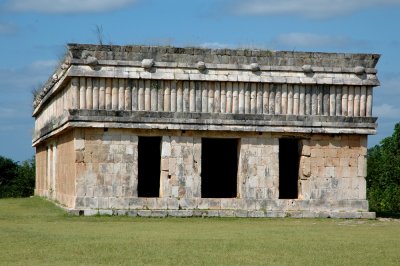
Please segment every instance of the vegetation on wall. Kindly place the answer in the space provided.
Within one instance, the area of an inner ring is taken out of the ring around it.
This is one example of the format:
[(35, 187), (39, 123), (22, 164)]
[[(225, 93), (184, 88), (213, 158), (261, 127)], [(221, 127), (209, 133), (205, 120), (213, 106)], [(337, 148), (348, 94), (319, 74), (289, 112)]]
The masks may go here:
[(0, 156), (0, 198), (11, 197), (27, 197), (33, 195), (35, 184), (35, 163), (34, 159), (27, 160), (20, 163), (15, 162), (11, 159)]
[(367, 190), (367, 196), (369, 201), (370, 209), (377, 212), (389, 212), (400, 213), (400, 123), (396, 123), (392, 136), (386, 138), (381, 141), (380, 144), (373, 147), (368, 150)]

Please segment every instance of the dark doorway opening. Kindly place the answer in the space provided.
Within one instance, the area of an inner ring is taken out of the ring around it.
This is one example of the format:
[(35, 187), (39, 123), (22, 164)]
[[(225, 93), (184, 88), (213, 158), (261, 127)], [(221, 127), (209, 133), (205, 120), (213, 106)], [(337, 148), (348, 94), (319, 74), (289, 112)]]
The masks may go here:
[(237, 196), (237, 179), (238, 157), (238, 139), (228, 139), (206, 138), (202, 138), (201, 171), (201, 194), (202, 198), (233, 198)]
[(299, 147), (299, 141), (296, 139), (279, 139), (279, 199), (298, 199), (298, 185), (299, 163), (300, 158)]
[(161, 137), (139, 137), (138, 144), (138, 197), (159, 197), (160, 177), (161, 146)]

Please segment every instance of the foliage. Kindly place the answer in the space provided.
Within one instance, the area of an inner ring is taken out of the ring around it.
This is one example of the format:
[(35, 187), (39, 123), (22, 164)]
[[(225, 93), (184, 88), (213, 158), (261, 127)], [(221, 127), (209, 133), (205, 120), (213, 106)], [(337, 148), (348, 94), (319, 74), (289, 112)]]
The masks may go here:
[(368, 150), (367, 190), (368, 198), (371, 210), (379, 212), (389, 212), (400, 213), (400, 123), (395, 125), (395, 126), (393, 135), (382, 140), (379, 144)]
[(0, 156), (0, 198), (9, 197), (27, 197), (33, 195), (34, 188), (35, 184), (35, 163), (34, 159), (26, 160), (19, 164), (15, 162), (10, 159)]

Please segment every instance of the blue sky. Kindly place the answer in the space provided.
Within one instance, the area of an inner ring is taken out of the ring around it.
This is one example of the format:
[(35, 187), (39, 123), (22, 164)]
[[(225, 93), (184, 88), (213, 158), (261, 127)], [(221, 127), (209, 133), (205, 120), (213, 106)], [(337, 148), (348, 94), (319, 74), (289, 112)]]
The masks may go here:
[(274, 50), (371, 53), (383, 54), (378, 66), (378, 75), (382, 85), (374, 90), (374, 115), (379, 117), (378, 135), (369, 137), (369, 146), (377, 144), (382, 138), (391, 135), (395, 123), (400, 121), (400, 29), (400, 0), (230, 0), (43, 0), (0, 0), (0, 155), (20, 161), (30, 158), (34, 153), (31, 142), (34, 121), (31, 116), (32, 106), (32, 90), (40, 84), (45, 82), (64, 53), (65, 44), (72, 42), (77, 43), (98, 43), (96, 27), (102, 28), (105, 44), (135, 44), (189, 46), (201, 46), (215, 48), (227, 48), (250, 47)]

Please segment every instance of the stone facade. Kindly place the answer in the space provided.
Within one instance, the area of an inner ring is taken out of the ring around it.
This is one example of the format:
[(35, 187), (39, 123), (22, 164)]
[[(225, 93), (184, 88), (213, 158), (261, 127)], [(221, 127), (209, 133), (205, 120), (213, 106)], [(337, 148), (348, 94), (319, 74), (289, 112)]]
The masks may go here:
[[(33, 143), (36, 149), (37, 178), (35, 194), (57, 201), (72, 212), (88, 215), (99, 213), (106, 214), (144, 216), (328, 217), (351, 218), (372, 218), (375, 214), (368, 211), (365, 180), (366, 174), (367, 136), (376, 132), (376, 118), (372, 117), (372, 87), (379, 85), (375, 68), (379, 56), (366, 54), (343, 54), (276, 52), (269, 51), (132, 46), (101, 46), (72, 44), (64, 62), (44, 87), (34, 102), (35, 131)], [(151, 141), (159, 141), (155, 159), (150, 163), (139, 163), (152, 146), (139, 147), (147, 138)], [(209, 163), (221, 176), (230, 171), (235, 177), (218, 184), (217, 177), (207, 177)], [(207, 181), (218, 187), (217, 191), (229, 190), (235, 195), (227, 197), (209, 196)], [(157, 194), (150, 196), (141, 196), (140, 183), (155, 187)], [(157, 169), (157, 180), (147, 184), (143, 172)], [(215, 146), (206, 147), (206, 139), (214, 140)], [(231, 158), (231, 163), (224, 163), (224, 157)], [(230, 150), (229, 154), (224, 154), (219, 148)], [(213, 161), (222, 161), (216, 167)]]

